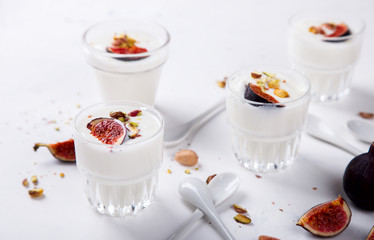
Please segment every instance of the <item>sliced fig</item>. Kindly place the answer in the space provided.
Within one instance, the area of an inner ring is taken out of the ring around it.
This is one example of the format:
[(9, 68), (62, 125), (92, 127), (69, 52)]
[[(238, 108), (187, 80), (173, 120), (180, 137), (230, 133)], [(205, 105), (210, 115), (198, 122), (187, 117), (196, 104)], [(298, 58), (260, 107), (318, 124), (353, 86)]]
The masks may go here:
[(262, 236), (259, 236), (258, 240), (281, 240), (277, 238), (264, 235), (260, 235)]
[(128, 131), (128, 137), (132, 139), (137, 137), (139, 132), (139, 129), (131, 124), (132, 123), (126, 123), (126, 128)]
[(262, 91), (261, 87), (251, 83), (249, 83), (246, 88), (244, 96), (245, 99), (252, 101), (264, 103), (278, 103), (278, 102), (275, 98), (268, 94)]
[[(343, 37), (351, 35), (351, 32), (349, 28), (343, 23), (342, 23), (335, 26), (335, 30), (332, 34), (326, 35), (324, 36), (329, 38), (332, 37), (336, 38), (340, 37)], [(346, 39), (338, 40), (340, 39), (335, 39), (333, 40), (325, 40), (323, 41), (330, 42), (341, 42), (346, 41)]]
[(346, 168), (343, 177), (343, 187), (345, 192), (350, 200), (357, 206), (363, 209), (370, 210), (374, 210), (374, 142), (370, 147), (368, 152), (357, 156), (353, 158)]
[(47, 147), (51, 154), (57, 159), (64, 162), (75, 162), (75, 154), (74, 141), (75, 140), (71, 139), (63, 142), (59, 142), (52, 144), (36, 143), (33, 148), (35, 152), (36, 151), (41, 147)]
[(96, 118), (87, 124), (87, 129), (91, 130), (91, 134), (104, 144), (114, 145), (118, 145), (122, 144), (126, 136), (127, 132), (126, 128), (124, 126), (119, 120), (112, 118)]
[(317, 236), (325, 237), (329, 237), (334, 236), (342, 232), (349, 225), (351, 218), (351, 211), (348, 205), (344, 199), (340, 195), (337, 199), (323, 203), (314, 207), (308, 211), (298, 220), (297, 225), (302, 227), (311, 233)]
[(373, 226), (370, 231), (366, 239), (367, 240), (374, 240), (374, 226)]

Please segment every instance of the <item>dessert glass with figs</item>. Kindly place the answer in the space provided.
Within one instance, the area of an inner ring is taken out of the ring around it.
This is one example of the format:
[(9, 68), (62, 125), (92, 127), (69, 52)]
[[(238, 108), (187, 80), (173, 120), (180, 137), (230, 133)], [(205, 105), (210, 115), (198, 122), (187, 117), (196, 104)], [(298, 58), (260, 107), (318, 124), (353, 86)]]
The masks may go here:
[(120, 20), (112, 20), (99, 23), (90, 27), (83, 35), (83, 45), (87, 61), (93, 68), (96, 74), (99, 84), (102, 96), (104, 100), (129, 100), (142, 102), (148, 105), (154, 105), (162, 68), (168, 57), (168, 47), (170, 39), (168, 31), (162, 26), (156, 23), (150, 21), (133, 19), (122, 19)]
[(364, 29), (365, 24), (360, 18), (349, 12), (342, 12), (326, 11), (319, 9), (303, 11), (292, 16), (289, 22), (288, 52), (293, 68), (305, 74), (310, 80), (312, 87), (312, 99), (318, 101), (332, 101), (337, 100), (349, 93), (354, 67), (359, 57)]
[(227, 81), (226, 108), (228, 120), (231, 132), (232, 148), (235, 156), (244, 167), (255, 172), (268, 172), (283, 169), (293, 163), (297, 154), (300, 140), (306, 120), (308, 108), (311, 96), (310, 91), (310, 84), (307, 78), (302, 74), (293, 70), (281, 67), (273, 66), (254, 66), (245, 68), (233, 74)]
[(148, 206), (154, 197), (157, 184), (158, 173), (163, 157), (163, 145), (164, 123), (162, 115), (152, 107), (137, 102), (127, 101), (107, 101), (83, 109), (76, 117), (74, 121), (74, 140), (77, 166), (83, 176), (86, 195), (92, 206), (100, 213), (113, 216), (133, 215)]

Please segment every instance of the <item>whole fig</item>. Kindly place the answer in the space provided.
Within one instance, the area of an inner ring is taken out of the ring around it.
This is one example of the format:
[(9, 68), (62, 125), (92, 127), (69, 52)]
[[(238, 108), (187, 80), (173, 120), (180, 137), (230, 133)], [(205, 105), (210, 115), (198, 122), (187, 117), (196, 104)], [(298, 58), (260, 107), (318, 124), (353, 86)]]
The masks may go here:
[(357, 156), (353, 158), (346, 168), (343, 178), (343, 187), (345, 192), (351, 201), (357, 206), (363, 209), (370, 210), (374, 210), (374, 143), (372, 143), (368, 152)]

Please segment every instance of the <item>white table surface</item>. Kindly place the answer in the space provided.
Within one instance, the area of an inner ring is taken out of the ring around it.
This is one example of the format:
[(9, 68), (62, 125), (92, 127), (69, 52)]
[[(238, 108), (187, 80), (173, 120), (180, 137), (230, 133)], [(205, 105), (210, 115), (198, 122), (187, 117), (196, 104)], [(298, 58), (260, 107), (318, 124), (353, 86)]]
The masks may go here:
[[(156, 106), (165, 116), (167, 127), (176, 126), (192, 118), (224, 96), (224, 90), (217, 87), (216, 82), (240, 68), (251, 64), (266, 63), (288, 66), (286, 43), (288, 18), (295, 11), (312, 7), (345, 7), (359, 13), (367, 24), (361, 56), (356, 68), (351, 95), (338, 102), (323, 104), (311, 103), (310, 112), (321, 117), (345, 138), (365, 153), (370, 146), (355, 139), (346, 129), (346, 120), (357, 119), (359, 111), (374, 111), (374, 0), (297, 1), (224, 0), (140, 1), (115, 0), (101, 1), (76, 0), (54, 1), (41, 0), (25, 1), (0, 1), (0, 95), (1, 99), (0, 138), (0, 239), (165, 239), (187, 220), (194, 209), (177, 194), (177, 186), (182, 179), (192, 176), (205, 180), (208, 175), (229, 171), (237, 173), (242, 182), (237, 192), (227, 201), (218, 208), (220, 216), (237, 239), (254, 239), (263, 234), (285, 239), (318, 239), (295, 225), (299, 217), (310, 208), (317, 204), (334, 199), (340, 194), (346, 197), (342, 187), (342, 178), (345, 167), (354, 156), (304, 134), (296, 163), (286, 170), (275, 174), (260, 174), (262, 179), (241, 167), (231, 152), (228, 125), (225, 114), (221, 114), (203, 127), (186, 146), (199, 154), (199, 167), (197, 171), (191, 168), (191, 175), (185, 175), (185, 168), (172, 159), (177, 149), (165, 149), (164, 159), (159, 178), (159, 184), (154, 202), (139, 215), (120, 218), (102, 216), (91, 208), (83, 191), (83, 183), (75, 164), (64, 164), (54, 159), (45, 148), (35, 153), (32, 146), (37, 142), (51, 143), (69, 139), (72, 135), (72, 119), (81, 108), (100, 101), (100, 96), (92, 70), (84, 60), (80, 42), (83, 31), (97, 21), (122, 17), (143, 17), (152, 19), (164, 24), (171, 34), (170, 57), (164, 69), (157, 99)], [(362, 211), (349, 202), (352, 210), (352, 220), (348, 228), (340, 235), (331, 239), (355, 240), (364, 239), (374, 223), (374, 212)], [(37, 200), (31, 199), (21, 181), (37, 174), (40, 187), (45, 189), (45, 197)], [(186, 239), (221, 239), (212, 226), (206, 222), (201, 222)], [(234, 202), (246, 208), (253, 222), (249, 225), (243, 225), (234, 221), (235, 212), (231, 207)], [(65, 174), (65, 178), (58, 177), (61, 172)], [(172, 169), (172, 174), (167, 174), (167, 169)]]

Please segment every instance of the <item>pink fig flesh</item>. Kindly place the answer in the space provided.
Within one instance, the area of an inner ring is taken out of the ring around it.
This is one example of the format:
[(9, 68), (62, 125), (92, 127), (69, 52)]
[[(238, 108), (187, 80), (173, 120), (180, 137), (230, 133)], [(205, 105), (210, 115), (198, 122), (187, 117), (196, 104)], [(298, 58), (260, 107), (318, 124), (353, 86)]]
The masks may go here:
[(302, 227), (311, 233), (317, 236), (325, 237), (329, 237), (334, 236), (340, 233), (349, 225), (351, 218), (351, 211), (348, 205), (344, 199), (340, 195), (337, 199), (323, 203), (314, 207), (308, 211), (301, 217), (297, 223), (297, 225)]
[(374, 240), (374, 226), (373, 226), (370, 231), (366, 239), (367, 240)]
[(75, 152), (74, 141), (75, 140), (71, 139), (70, 140), (62, 142), (58, 142), (54, 144), (52, 144), (36, 143), (33, 148), (34, 148), (34, 151), (37, 151), (39, 147), (47, 147), (52, 155), (57, 159), (61, 161), (68, 162), (75, 162), (76, 158), (75, 157)]
[(105, 144), (114, 145), (118, 145), (122, 144), (126, 136), (127, 132), (127, 131), (123, 124), (119, 121), (115, 119), (111, 118), (96, 118), (87, 124), (87, 129), (91, 130), (91, 134), (100, 141)]

